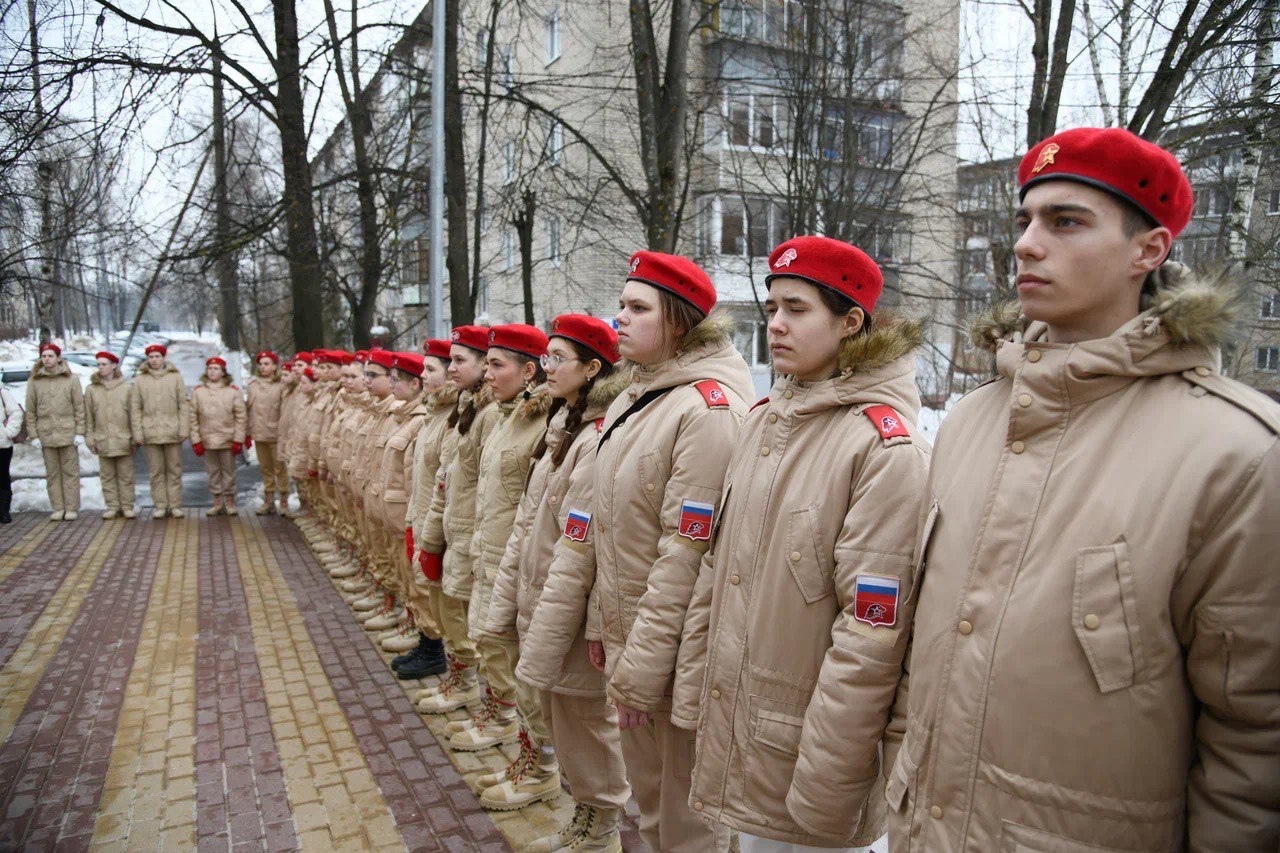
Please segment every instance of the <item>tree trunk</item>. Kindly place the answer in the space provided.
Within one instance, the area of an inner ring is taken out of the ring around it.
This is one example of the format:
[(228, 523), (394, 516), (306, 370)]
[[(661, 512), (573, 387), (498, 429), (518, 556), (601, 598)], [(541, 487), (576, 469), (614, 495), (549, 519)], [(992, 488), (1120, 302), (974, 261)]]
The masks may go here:
[(226, 119), (223, 94), (221, 60), (215, 56), (213, 61), (214, 73), (213, 114), (213, 140), (215, 167), (215, 220), (216, 272), (219, 286), (220, 300), (219, 319), (225, 348), (233, 352), (241, 350), (238, 319), (239, 311), (239, 300), (237, 274), (237, 253), (232, 250), (231, 222), (228, 187), (225, 123)]
[[(446, 227), (446, 268), (449, 280), (450, 318), (453, 325), (470, 324), (474, 317), (474, 296), (471, 290), (468, 263), (467, 185), (463, 136), (462, 101), (458, 75), (458, 55), (459, 0), (432, 0), (445, 3), (446, 31), (444, 35), (445, 60), (444, 101), (444, 132)], [(440, 34), (432, 33), (433, 42)]]
[(1274, 49), (1277, 10), (1280, 0), (1264, 0), (1259, 13), (1250, 98), (1241, 149), (1241, 165), (1230, 210), (1227, 217), (1227, 260), (1230, 265), (1246, 274), (1255, 261), (1250, 255), (1248, 241), (1252, 211), (1254, 206), (1263, 150), (1266, 139), (1266, 124), (1269, 112), (1264, 106), (1267, 94), (1272, 88), (1274, 69), (1267, 54)]
[(1027, 134), (1028, 147), (1033, 146), (1056, 131), (1061, 94), (1069, 61), (1068, 50), (1074, 24), (1075, 0), (1061, 0), (1051, 50), (1048, 40), (1053, 4), (1047, 0), (1036, 0), (1036, 17), (1032, 20), (1036, 35), (1033, 52), (1035, 66), (1030, 103), (1027, 112), (1028, 121)]
[(297, 16), (293, 0), (272, 0), (277, 55), (274, 63), (279, 83), (276, 98), (277, 122), (280, 137), (284, 183), (283, 202), (286, 214), (287, 232), (286, 252), (289, 266), (292, 298), (292, 328), (295, 348), (300, 350), (313, 349), (324, 345), (324, 331), (322, 314), (321, 273), (315, 229), (311, 177), (307, 153), (307, 136), (301, 89)]
[(529, 325), (534, 325), (533, 268), (534, 263), (533, 252), (533, 238), (536, 216), (537, 198), (536, 191), (531, 188), (525, 188), (522, 194), (523, 207), (512, 218), (512, 225), (516, 232), (520, 251), (522, 288), (524, 307), (524, 322)]
[[(479, 294), (480, 286), (479, 279), (481, 266), (480, 251), (485, 205), (485, 177), (487, 161), (488, 127), (488, 117), (491, 103), (492, 81), (495, 51), (494, 36), (502, 0), (491, 0), (487, 32), (488, 33), (478, 120), (479, 142), (476, 155), (476, 202), (473, 213), (472, 280), (470, 284), (473, 299)], [(458, 315), (454, 313), (454, 325), (459, 324)], [(461, 169), (465, 174), (465, 163)]]

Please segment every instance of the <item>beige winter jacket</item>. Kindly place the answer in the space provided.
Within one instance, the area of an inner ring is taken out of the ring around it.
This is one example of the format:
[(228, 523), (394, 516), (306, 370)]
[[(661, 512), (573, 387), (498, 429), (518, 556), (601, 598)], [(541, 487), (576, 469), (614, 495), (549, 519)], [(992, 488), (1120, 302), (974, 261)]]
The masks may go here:
[(86, 444), (91, 452), (108, 457), (130, 456), (133, 452), (131, 418), (131, 387), (118, 377), (105, 381), (96, 372), (91, 378), (89, 387), (84, 394), (86, 429)]
[(311, 405), (307, 422), (305, 459), (308, 470), (323, 474), (328, 470), (324, 453), (324, 439), (329, 423), (331, 410), (341, 389), (338, 381), (316, 382), (316, 389), (312, 396)]
[(234, 444), (243, 444), (246, 422), (244, 398), (239, 388), (232, 383), (229, 376), (225, 376), (215, 385), (204, 375), (192, 393), (190, 438), (193, 445), (199, 443), (209, 450), (228, 449)]
[(29, 437), (39, 439), (43, 447), (54, 448), (72, 446), (75, 442), (75, 436), (85, 434), (86, 424), (82, 390), (79, 378), (73, 375), (65, 361), (60, 360), (52, 370), (47, 370), (38, 361), (33, 369), (27, 386), (26, 415)]
[(495, 582), (514, 527), (517, 513), (529, 476), (532, 453), (545, 435), (551, 399), (545, 386), (538, 386), (527, 400), (519, 396), (512, 401), (494, 405), (503, 418), (483, 445), (476, 491), (476, 533), (473, 544), (475, 578), (468, 615), (470, 632), (474, 635), (484, 631)]
[[(570, 695), (604, 697), (605, 678), (592, 667), (587, 656), (585, 628), (587, 602), (594, 577), (584, 576), (580, 560), (557, 560), (557, 544), (564, 533), (571, 506), (572, 483), (589, 478), (607, 407), (629, 384), (630, 368), (623, 366), (591, 388), (578, 432), (570, 438), (565, 431), (567, 408), (556, 413), (548, 427), (546, 451), (533, 467), (496, 580), (486, 628), (492, 635), (518, 633), (521, 650), (519, 667), (526, 667), (522, 679), (541, 688)], [(561, 464), (556, 468), (552, 456), (565, 441), (570, 441)]]
[(480, 453), (486, 438), (498, 422), (498, 413), (486, 388), (477, 392), (465, 391), (459, 395), (459, 407), (476, 404), (475, 417), (466, 435), (460, 435), (456, 427), (448, 429), (445, 436), (440, 480), (445, 487), (436, 491), (424, 525), (421, 550), (434, 554), (443, 554), (443, 591), (452, 598), (469, 600), (472, 592), (474, 555), (472, 548), (475, 531), (476, 487), (479, 470)]
[(325, 470), (342, 485), (349, 488), (351, 469), (357, 454), (360, 429), (370, 420), (372, 397), (366, 392), (350, 392), (343, 390), (338, 393), (335, 402), (335, 407), (320, 445)]
[(412, 484), (415, 446), (421, 426), (426, 414), (426, 408), (419, 400), (411, 403), (403, 403), (391, 417), (392, 430), (388, 436), (380, 463), (378, 483), (381, 499), (380, 515), (383, 522), (399, 534), (406, 529), (408, 506)]
[(246, 405), (247, 425), (247, 432), (255, 441), (273, 443), (279, 441), (283, 400), (286, 387), (277, 372), (269, 379), (257, 378), (248, 384)]
[(298, 385), (285, 385), (282, 390), (277, 439), (277, 451), (281, 459), (287, 460), (294, 434), (297, 408), (302, 396), (298, 393)]
[[(609, 695), (617, 701), (646, 712), (667, 711), (684, 621), (722, 490), (725, 472), (753, 388), (747, 366), (732, 344), (732, 320), (712, 316), (690, 332), (677, 357), (649, 368), (635, 368), (630, 387), (614, 401), (607, 412), (589, 494), (581, 502), (594, 508), (587, 541), (567, 543), (596, 563), (594, 605), (599, 607), (597, 625), (605, 648)], [(649, 391), (670, 389), (611, 433), (610, 427), (634, 402)], [(699, 389), (695, 384), (707, 380), (719, 383)]]
[(287, 464), (290, 476), (297, 480), (305, 479), (311, 472), (309, 454), (308, 437), (314, 412), (315, 384), (308, 386), (300, 386), (294, 395), (296, 407), (294, 413), (289, 435)]
[[(901, 675), (910, 632), (911, 555), (928, 466), (928, 445), (915, 430), (921, 403), (916, 388), (915, 351), (923, 339), (920, 324), (884, 314), (870, 333), (845, 343), (836, 378), (806, 384), (784, 376), (746, 418), (728, 467), (720, 520), (687, 617), (677, 673), (673, 720), (699, 733), (690, 800), (702, 803), (702, 813), (741, 831), (809, 846), (866, 846), (885, 832), (884, 779), (879, 754)], [(891, 761), (896, 742), (883, 744)]]
[(382, 521), (378, 509), (381, 500), (380, 465), (387, 446), (387, 442), (396, 425), (395, 413), (403, 406), (402, 402), (389, 395), (383, 399), (370, 399), (368, 418), (352, 436), (355, 453), (350, 469), (345, 475), (349, 477), (350, 488), (358, 497), (367, 516)]
[(405, 524), (413, 530), (414, 540), (418, 549), (422, 550), (423, 530), (436, 491), (443, 488), (443, 482), (438, 479), (448, 430), (448, 417), (456, 405), (458, 392), (455, 386), (448, 384), (444, 388), (424, 397), (425, 414), (414, 449), (412, 490)]
[(1221, 292), (1201, 284), (1159, 292), (1155, 306), (1107, 338), (1074, 344), (1048, 344), (1042, 323), (997, 342), (998, 379), (972, 392), (947, 416), (937, 440), (922, 531), (922, 570), (910, 665), (909, 724), (887, 787), (893, 849), (935, 853), (950, 851), (1196, 851), (1272, 853), (1280, 848), (1280, 492), (1280, 407), (1219, 373), (1219, 335), (1227, 328)]
[(131, 426), (134, 432), (133, 443), (141, 445), (158, 445), (178, 443), (187, 439), (190, 433), (190, 415), (186, 386), (177, 368), (167, 361), (158, 371), (143, 363), (131, 385)]

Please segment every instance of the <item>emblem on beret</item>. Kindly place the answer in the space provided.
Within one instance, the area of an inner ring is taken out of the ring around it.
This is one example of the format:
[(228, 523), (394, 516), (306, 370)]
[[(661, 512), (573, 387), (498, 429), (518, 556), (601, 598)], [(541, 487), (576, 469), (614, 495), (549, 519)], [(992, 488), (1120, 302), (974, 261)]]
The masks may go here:
[(1056, 154), (1061, 150), (1060, 146), (1056, 143), (1050, 143), (1042, 149), (1032, 170), (1032, 174), (1037, 174), (1049, 165), (1054, 163)]
[(455, 330), (451, 335), (451, 340), (455, 341), (459, 341), (461, 336), (459, 332)]
[(492, 329), (489, 333), (488, 340), (489, 344), (492, 345), (494, 344), (496, 338), (496, 334)]
[(640, 258), (636, 256), (633, 260), (630, 266), (630, 273), (634, 274), (638, 268), (640, 264)]
[(558, 318), (552, 321), (551, 330), (554, 334), (558, 329), (560, 324)]
[(779, 257), (775, 264), (775, 268), (780, 268), (789, 267), (792, 262), (798, 258), (798, 254), (795, 248), (789, 248)]

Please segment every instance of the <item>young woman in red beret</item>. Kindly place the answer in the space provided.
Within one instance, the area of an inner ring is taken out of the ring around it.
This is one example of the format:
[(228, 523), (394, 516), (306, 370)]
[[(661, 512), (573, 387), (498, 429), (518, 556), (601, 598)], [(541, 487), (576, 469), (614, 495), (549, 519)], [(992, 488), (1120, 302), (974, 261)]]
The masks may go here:
[(238, 514), (235, 504), (236, 486), (236, 458), (243, 448), (246, 424), (245, 404), (240, 390), (226, 373), (226, 361), (216, 356), (207, 359), (205, 372), (192, 393), (190, 437), (194, 451), (205, 458), (213, 504), (205, 513), (210, 516)]
[(247, 427), (245, 443), (246, 448), (256, 445), (258, 460), (263, 482), (263, 504), (256, 509), (258, 516), (277, 513), (276, 498), (280, 496), (282, 507), (287, 506), (288, 477), (283, 458), (278, 453), (283, 400), (286, 388), (279, 367), (279, 356), (271, 351), (264, 351), (257, 354), (258, 377), (248, 384), (246, 405)]
[(56, 344), (50, 342), (40, 345), (39, 359), (33, 368), (27, 388), (26, 417), (31, 438), (40, 440), (46, 470), (47, 492), (52, 508), (51, 521), (77, 520), (80, 503), (80, 474), (75, 438), (85, 432), (84, 402), (79, 379), (71, 373)]
[(628, 384), (629, 369), (613, 371), (619, 357), (616, 333), (607, 322), (582, 314), (566, 314), (553, 319), (547, 356), (543, 359), (552, 404), (546, 437), (533, 454), (535, 460), (498, 575), (485, 629), (493, 636), (519, 637), (519, 661), (516, 668), (518, 704), (527, 721), (536, 719), (538, 706), (552, 744), (541, 743), (535, 726), (530, 725), (519, 756), (506, 772), (481, 780), (481, 803), (499, 808), (517, 808), (552, 793), (548, 746), (552, 746), (577, 807), (572, 820), (556, 833), (534, 842), (529, 850), (618, 849), (618, 818), (629, 796), (615, 710), (605, 702), (604, 677), (591, 665), (586, 652), (586, 610), (593, 577), (585, 571), (576, 551), (557, 547), (563, 536), (576, 542), (582, 529), (581, 492), (588, 484), (606, 408)]
[(283, 489), (279, 497), (279, 512), (282, 516), (291, 517), (289, 509), (289, 500), (291, 472), (289, 468), (290, 444), (300, 398), (297, 392), (301, 374), (295, 368), (296, 362), (288, 361), (281, 365), (280, 372), (282, 389), (276, 448), (276, 453), (280, 479)]
[(701, 852), (726, 849), (728, 832), (704, 818), (688, 798), (695, 734), (673, 725), (671, 695), (686, 613), (719, 506), (725, 470), (753, 390), (749, 370), (732, 343), (733, 320), (708, 315), (716, 301), (715, 287), (704, 272), (685, 258), (641, 250), (632, 257), (617, 316), (620, 354), (636, 364), (629, 387), (610, 407), (604, 421), (589, 502), (575, 509), (592, 514), (581, 542), (571, 542), (596, 569), (590, 650), (593, 662), (608, 675), (607, 695), (616, 703), (628, 775), (640, 808), (640, 830), (652, 850)]
[(912, 553), (930, 453), (915, 426), (921, 404), (916, 387), (915, 356), (923, 338), (921, 323), (876, 310), (883, 279), (874, 261), (846, 242), (807, 235), (787, 241), (772, 251), (767, 277), (768, 339), (778, 382), (747, 416), (729, 463), (721, 514), (685, 625), (672, 719), (699, 734), (691, 798), (704, 814), (737, 831), (742, 853), (782, 853), (820, 849), (865, 850), (885, 833), (884, 781), (901, 736), (886, 731), (901, 676), (911, 627)]
[(481, 416), (493, 406), (491, 393), (484, 387), (485, 358), (489, 345), (489, 327), (468, 325), (452, 329), (448, 377), (459, 390), (457, 405), (449, 417), (443, 439), (435, 489), (418, 544), (424, 555), (425, 572), (441, 575), (441, 616), (449, 657), (449, 672), (439, 683), (423, 689), (418, 696), (418, 710), (425, 714), (446, 713), (481, 701), (481, 692), (478, 683), (479, 652), (470, 636), (467, 617), (473, 586), (473, 547), (476, 519), (476, 490), (481, 448), (496, 419)]
[(135, 518), (135, 493), (130, 396), (132, 391), (121, 376), (118, 356), (108, 350), (97, 353), (97, 370), (84, 394), (86, 427), (85, 436), (87, 447), (99, 457), (99, 473), (106, 510), (103, 519)]
[(191, 419), (186, 385), (177, 367), (167, 361), (167, 349), (161, 344), (150, 344), (145, 349), (146, 361), (140, 368), (131, 385), (133, 443), (144, 448), (150, 477), (151, 495), (153, 504), (152, 519), (168, 517), (184, 518), (181, 452), (181, 443), (189, 438)]
[[(497, 638), (483, 633), (494, 584), (528, 474), (532, 453), (544, 436), (550, 401), (540, 360), (546, 352), (547, 337), (541, 330), (523, 323), (491, 327), (484, 382), (494, 403), (483, 413), (481, 428), (486, 436), (480, 448), (475, 504), (475, 534), (472, 540), (475, 580), (468, 612), (469, 633), (476, 642), (487, 687), (481, 709), (470, 720), (450, 724), (450, 745), (454, 750), (477, 751), (515, 740), (520, 732), (513, 670), (518, 650), (513, 638)], [(559, 787), (558, 771), (552, 756), (549, 765), (545, 759), (536, 773)], [(529, 725), (537, 731), (538, 742), (549, 743), (538, 707), (530, 714)]]

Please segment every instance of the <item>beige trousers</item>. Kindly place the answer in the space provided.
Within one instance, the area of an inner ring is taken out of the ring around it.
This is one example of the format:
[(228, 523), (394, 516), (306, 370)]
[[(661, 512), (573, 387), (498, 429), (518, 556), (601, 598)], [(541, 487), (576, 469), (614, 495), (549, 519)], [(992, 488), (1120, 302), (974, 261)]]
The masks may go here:
[(144, 445), (149, 471), (153, 505), (158, 509), (181, 509), (183, 498), (181, 452), (181, 443)]
[(55, 448), (41, 447), (46, 470), (47, 492), (53, 512), (78, 512), (80, 507), (80, 478), (76, 445)]
[[(551, 746), (553, 742), (549, 720), (545, 712), (540, 690), (516, 679), (513, 674), (512, 679), (516, 703), (524, 722), (524, 727), (536, 747)], [(513, 673), (519, 659), (519, 643), (513, 640), (509, 641), (504, 640), (497, 643), (504, 649), (506, 671)]]
[(230, 447), (218, 450), (206, 449), (205, 454), (205, 460), (210, 490), (214, 498), (227, 498), (234, 499), (236, 490), (236, 481), (235, 458)]
[(631, 792), (627, 781), (615, 708), (607, 703), (604, 697), (584, 697), (539, 690), (544, 716), (548, 722), (561, 770), (575, 802), (599, 808), (624, 809)]
[(480, 658), (480, 672), (494, 697), (505, 703), (516, 703), (516, 682), (514, 675), (514, 662), (518, 657), (518, 644), (514, 640), (499, 640), (488, 637), (480, 637), (474, 642)]
[(652, 850), (668, 853), (706, 853), (728, 850), (729, 832), (727, 828), (700, 817), (690, 805), (691, 772), (694, 758), (695, 734), (673, 726), (666, 713), (657, 713), (647, 725), (619, 732), (628, 776), (640, 811), (638, 826), (642, 838)]
[(274, 494), (287, 495), (289, 491), (287, 470), (283, 460), (277, 452), (277, 444), (273, 442), (257, 442), (255, 446), (263, 481), (264, 496), (268, 497)]
[(135, 503), (135, 485), (132, 455), (109, 457), (99, 455), (100, 476), (105, 505), (108, 510), (122, 511), (133, 508)]
[(475, 643), (468, 634), (468, 601), (450, 596), (436, 583), (436, 589), (440, 591), (439, 602), (440, 623), (449, 654), (465, 666), (479, 666), (479, 653)]

